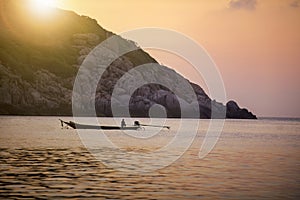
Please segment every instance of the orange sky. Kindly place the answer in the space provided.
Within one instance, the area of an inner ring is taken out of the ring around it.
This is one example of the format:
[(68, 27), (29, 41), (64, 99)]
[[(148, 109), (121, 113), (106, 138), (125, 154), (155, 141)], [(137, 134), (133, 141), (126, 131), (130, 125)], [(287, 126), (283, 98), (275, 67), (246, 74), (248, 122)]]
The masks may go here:
[[(141, 27), (158, 27), (176, 30), (194, 39), (206, 49), (217, 65), (222, 75), (225, 85), (228, 100), (234, 98), (240, 105), (248, 108), (259, 116), (300, 117), (300, 92), (299, 88), (300, 84), (300, 31), (300, 0), (209, 0), (162, 0), (76, 0), (55, 0), (58, 7), (74, 11), (82, 15), (86, 15), (96, 19), (102, 27), (113, 32), (118, 33)], [(159, 62), (174, 68), (180, 73), (195, 82), (203, 84), (198, 76), (194, 75), (188, 64), (172, 55), (155, 51), (149, 51)]]

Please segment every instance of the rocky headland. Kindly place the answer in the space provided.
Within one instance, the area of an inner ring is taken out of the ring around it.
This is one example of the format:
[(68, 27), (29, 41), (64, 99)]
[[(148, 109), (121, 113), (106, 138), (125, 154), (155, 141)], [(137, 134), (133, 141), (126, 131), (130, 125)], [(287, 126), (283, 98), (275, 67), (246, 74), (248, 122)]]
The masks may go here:
[[(0, 114), (11, 115), (72, 115), (72, 90), (77, 71), (88, 54), (100, 43), (114, 34), (102, 28), (95, 20), (85, 16), (80, 16), (73, 12), (57, 9), (55, 15), (47, 22), (36, 19), (30, 15), (20, 1), (12, 0), (1, 0), (0, 5), (1, 16), (0, 21), (1, 28), (0, 33)], [(95, 96), (95, 106), (98, 116), (112, 116), (111, 104), (113, 91), (118, 80), (126, 73), (137, 66), (149, 63), (159, 64), (150, 55), (138, 47), (137, 49), (118, 58), (106, 69), (99, 82)], [(179, 84), (173, 88), (167, 88), (158, 84), (148, 84), (136, 89), (133, 93), (127, 88), (117, 88), (121, 98), (130, 98), (129, 107), (131, 116), (138, 117), (148, 117), (151, 106), (158, 104), (165, 107), (168, 117), (181, 117), (180, 112), (179, 100), (172, 91), (181, 89)], [(225, 105), (210, 98), (200, 86), (190, 82), (198, 101), (184, 103), (192, 104), (200, 109), (200, 118), (212, 118), (212, 108), (221, 112), (226, 110), (226, 118), (251, 119), (257, 118), (245, 108), (241, 109), (236, 102), (230, 101)], [(164, 82), (175, 82), (181, 76), (173, 70), (165, 66), (161, 66), (162, 72), (171, 72), (175, 76), (165, 78)], [(135, 45), (134, 42), (122, 39), (122, 45)], [(88, 78), (82, 86), (89, 87)], [(150, 73), (154, 74), (159, 72), (154, 69)], [(108, 55), (103, 55), (102, 59), (106, 59)], [(189, 99), (189, 94), (186, 94), (186, 99)]]

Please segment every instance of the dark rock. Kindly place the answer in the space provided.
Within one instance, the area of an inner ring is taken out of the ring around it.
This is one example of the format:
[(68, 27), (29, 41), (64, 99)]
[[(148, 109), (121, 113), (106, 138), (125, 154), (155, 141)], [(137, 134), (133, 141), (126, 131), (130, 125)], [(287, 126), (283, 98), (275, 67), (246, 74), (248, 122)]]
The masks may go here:
[(258, 118), (246, 109), (245, 108), (241, 109), (236, 102), (232, 101), (229, 101), (226, 105), (227, 110), (226, 115), (227, 118), (242, 119), (256, 119)]

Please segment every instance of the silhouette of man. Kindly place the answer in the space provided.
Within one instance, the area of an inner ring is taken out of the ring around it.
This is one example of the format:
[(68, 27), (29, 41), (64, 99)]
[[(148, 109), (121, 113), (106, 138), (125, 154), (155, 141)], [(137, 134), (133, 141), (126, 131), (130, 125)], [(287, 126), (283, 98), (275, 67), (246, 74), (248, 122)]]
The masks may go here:
[(126, 124), (124, 119), (122, 119), (121, 124), (121, 128), (127, 127), (126, 126)]

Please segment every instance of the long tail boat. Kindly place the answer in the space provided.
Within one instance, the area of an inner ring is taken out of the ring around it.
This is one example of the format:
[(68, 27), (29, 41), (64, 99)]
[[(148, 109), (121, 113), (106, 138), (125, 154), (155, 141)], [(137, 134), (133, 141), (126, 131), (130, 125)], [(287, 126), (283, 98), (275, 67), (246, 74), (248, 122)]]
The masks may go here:
[(61, 123), (61, 126), (67, 125), (67, 127), (70, 127), (74, 129), (95, 129), (112, 130), (139, 130), (143, 128), (139, 125), (131, 126), (126, 126), (122, 127), (118, 126), (105, 126), (89, 125), (76, 123), (72, 121), (67, 122), (60, 119), (59, 119)]

